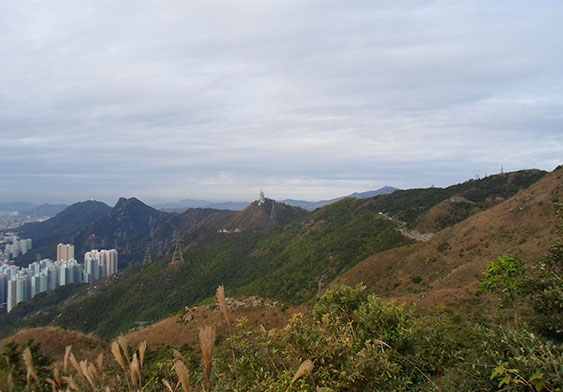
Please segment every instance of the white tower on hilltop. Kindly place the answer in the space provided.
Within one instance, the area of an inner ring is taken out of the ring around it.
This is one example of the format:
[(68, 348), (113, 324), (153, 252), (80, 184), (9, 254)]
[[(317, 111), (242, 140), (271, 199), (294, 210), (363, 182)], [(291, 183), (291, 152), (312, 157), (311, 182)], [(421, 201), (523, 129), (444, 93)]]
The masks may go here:
[(263, 205), (265, 202), (265, 197), (261, 187), (259, 198), (258, 201), (258, 205)]

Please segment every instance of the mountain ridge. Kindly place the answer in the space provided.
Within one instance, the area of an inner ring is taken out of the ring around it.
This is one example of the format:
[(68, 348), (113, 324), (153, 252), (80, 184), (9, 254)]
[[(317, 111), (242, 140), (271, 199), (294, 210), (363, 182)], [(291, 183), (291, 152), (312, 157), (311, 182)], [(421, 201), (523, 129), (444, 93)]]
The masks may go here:
[(361, 282), (377, 294), (387, 296), (393, 292), (393, 296), (424, 307), (434, 307), (442, 302), (448, 304), (454, 309), (465, 301), (480, 301), (479, 280), (488, 262), (503, 254), (517, 254), (530, 264), (536, 261), (547, 248), (557, 238), (553, 230), (555, 218), (553, 207), (554, 201), (563, 199), (563, 168), (558, 168), (514, 196), (494, 206), (440, 231), (431, 240), (406, 247), (393, 249), (368, 258), (350, 269), (337, 279), (334, 284), (345, 284), (352, 285)]
[(20, 227), (17, 231), (19, 236), (23, 238), (32, 238), (33, 242), (33, 251), (25, 255), (21, 256), (16, 260), (16, 264), (24, 266), (33, 261), (36, 253), (40, 253), (42, 257), (55, 258), (56, 254), (56, 244), (59, 242), (70, 242), (74, 234), (86, 225), (98, 219), (111, 211), (111, 207), (102, 202), (94, 201), (86, 201), (76, 203), (66, 208), (51, 218), (42, 222), (36, 222), (28, 223)]
[[(233, 201), (217, 202), (194, 199), (184, 199), (176, 202), (156, 204), (152, 207), (169, 212), (180, 212), (187, 208), (209, 208), (235, 210), (238, 211), (243, 210), (253, 202), (231, 202)], [(302, 208), (310, 211), (323, 206), (328, 205), (348, 197), (359, 198), (368, 198), (383, 194), (391, 193), (400, 188), (385, 186), (376, 190), (361, 192), (355, 192), (351, 194), (327, 200), (315, 201), (310, 201), (291, 199), (280, 200), (279, 203), (283, 203)]]

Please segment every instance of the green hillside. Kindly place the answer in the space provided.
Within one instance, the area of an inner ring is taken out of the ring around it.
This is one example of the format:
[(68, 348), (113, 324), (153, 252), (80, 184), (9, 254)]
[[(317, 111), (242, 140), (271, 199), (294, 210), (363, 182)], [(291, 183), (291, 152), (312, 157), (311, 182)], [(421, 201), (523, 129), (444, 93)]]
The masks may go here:
[(327, 211), (319, 211), (316, 216), (290, 228), (269, 233), (233, 233), (210, 245), (185, 254), (186, 263), (176, 266), (168, 266), (167, 260), (162, 260), (129, 279), (100, 293), (68, 306), (56, 323), (63, 326), (107, 336), (113, 336), (134, 326), (136, 322), (145, 321), (153, 322), (181, 309), (186, 305), (192, 305), (213, 295), (215, 287), (222, 283), (240, 295), (256, 295), (293, 303), (301, 303), (313, 297), (317, 292), (317, 280), (329, 271), (328, 279), (334, 276), (370, 255), (410, 242), (396, 230), (397, 224), (366, 208), (361, 208), (356, 211), (351, 208), (351, 200), (333, 206)]

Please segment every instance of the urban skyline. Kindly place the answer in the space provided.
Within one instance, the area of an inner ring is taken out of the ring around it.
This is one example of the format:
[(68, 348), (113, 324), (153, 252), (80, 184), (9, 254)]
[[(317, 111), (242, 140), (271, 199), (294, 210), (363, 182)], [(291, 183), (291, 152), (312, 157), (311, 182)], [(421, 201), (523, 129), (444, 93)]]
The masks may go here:
[(0, 309), (9, 312), (18, 304), (29, 299), (42, 292), (54, 290), (59, 287), (71, 284), (92, 283), (98, 280), (107, 278), (118, 271), (118, 253), (115, 249), (105, 250), (92, 250), (84, 254), (84, 263), (79, 263), (74, 257), (74, 245), (59, 243), (57, 247), (57, 260), (44, 259), (30, 263), (28, 267), (24, 268), (14, 265), (7, 261), (0, 261)]

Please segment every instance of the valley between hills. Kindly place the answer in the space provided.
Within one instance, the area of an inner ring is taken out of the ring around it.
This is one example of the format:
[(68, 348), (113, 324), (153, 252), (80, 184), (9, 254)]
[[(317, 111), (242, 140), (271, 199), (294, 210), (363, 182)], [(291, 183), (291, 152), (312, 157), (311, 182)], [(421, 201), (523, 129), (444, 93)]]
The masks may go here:
[[(91, 285), (71, 285), (40, 294), (0, 317), (0, 346), (7, 355), (32, 346), (36, 361), (43, 361), (44, 377), (61, 365), (67, 346), (71, 345), (75, 357), (94, 365), (100, 353), (111, 359), (108, 341), (119, 338), (122, 351), (131, 366), (133, 349), (147, 343), (147, 371), (137, 376), (125, 369), (122, 377), (138, 387), (124, 390), (156, 390), (180, 377), (174, 367), (178, 360), (191, 370), (193, 388), (201, 390), (555, 390), (562, 379), (561, 330), (534, 324), (539, 319), (532, 304), (521, 298), (516, 305), (524, 328), (512, 330), (512, 311), (499, 295), (484, 293), (480, 284), (489, 262), (502, 255), (517, 255), (530, 271), (561, 238), (556, 207), (563, 198), (563, 167), (548, 173), (534, 169), (500, 174), (443, 188), (399, 190), (369, 198), (346, 198), (311, 211), (276, 201), (253, 202), (241, 212), (197, 207), (180, 213), (162, 212), (134, 199), (120, 199), (114, 208), (92, 201), (74, 204), (47, 221), (23, 225), (22, 236), (30, 237), (46, 257), (57, 242), (75, 243), (77, 254), (97, 247), (112, 246), (120, 251), (120, 271), (109, 280)], [(217, 344), (212, 377), (203, 369), (200, 330), (214, 325)], [(75, 371), (74, 378), (92, 390), (97, 390), (84, 371)], [(173, 252), (179, 243), (184, 262), (170, 265)], [(226, 310), (216, 298), (216, 289), (224, 284)], [(120, 373), (119, 364), (106, 365), (108, 379)], [(0, 386), (15, 371), (0, 367)], [(300, 365), (313, 367), (297, 377)], [(143, 263), (149, 248), (151, 264)], [(57, 381), (56, 391), (69, 385)], [(16, 261), (22, 265), (30, 261), (24, 257)], [(521, 350), (520, 356), (510, 353), (510, 349)], [(180, 378), (174, 391), (184, 387)], [(104, 371), (101, 364), (94, 378)]]

